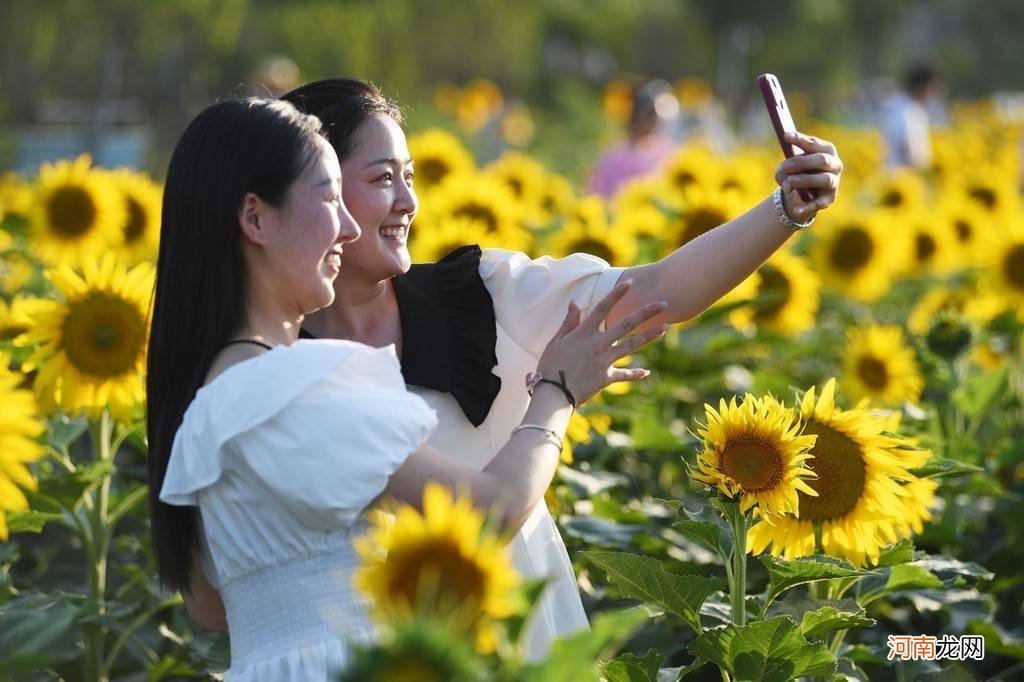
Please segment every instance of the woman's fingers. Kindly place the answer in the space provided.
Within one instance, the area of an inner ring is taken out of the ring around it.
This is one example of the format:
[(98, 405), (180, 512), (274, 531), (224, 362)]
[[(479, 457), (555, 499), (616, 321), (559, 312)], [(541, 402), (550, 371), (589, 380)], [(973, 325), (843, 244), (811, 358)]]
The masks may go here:
[(840, 174), (843, 168), (841, 160), (837, 155), (829, 153), (812, 153), (794, 156), (781, 162), (778, 166), (776, 172), (776, 179), (782, 179), (800, 173), (825, 173)]
[(826, 140), (805, 134), (797, 131), (786, 133), (785, 138), (786, 141), (804, 150), (808, 154), (816, 152), (822, 152), (831, 154), (835, 154), (836, 148), (834, 144)]
[(632, 284), (632, 280), (626, 280), (617, 284), (591, 311), (583, 321), (581, 326), (584, 330), (593, 332), (599, 330), (601, 324), (605, 319), (613, 308), (626, 294)]
[(559, 339), (565, 336), (579, 326), (581, 318), (581, 311), (574, 301), (570, 301), (567, 313), (561, 326), (553, 338)]
[(668, 307), (666, 300), (645, 305), (627, 316), (611, 328), (605, 332), (604, 337), (606, 342), (609, 346), (629, 333), (648, 320), (656, 316)]
[(662, 324), (648, 329), (623, 339), (614, 344), (609, 350), (612, 362), (633, 353), (664, 335), (670, 325)]
[(635, 381), (643, 379), (651, 375), (651, 371), (643, 368), (612, 368), (609, 374), (609, 383), (615, 383), (625, 381)]

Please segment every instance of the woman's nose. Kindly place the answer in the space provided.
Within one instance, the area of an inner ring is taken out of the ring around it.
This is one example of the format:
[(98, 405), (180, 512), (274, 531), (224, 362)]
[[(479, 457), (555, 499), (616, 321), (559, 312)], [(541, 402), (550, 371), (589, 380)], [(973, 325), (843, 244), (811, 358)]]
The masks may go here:
[(398, 183), (398, 189), (394, 204), (394, 209), (399, 212), (414, 216), (418, 208), (418, 198), (414, 189), (410, 184), (404, 183)]
[(341, 202), (338, 208), (338, 214), (340, 222), (339, 236), (339, 240), (343, 242), (352, 242), (359, 238), (361, 231), (359, 226), (343, 202)]

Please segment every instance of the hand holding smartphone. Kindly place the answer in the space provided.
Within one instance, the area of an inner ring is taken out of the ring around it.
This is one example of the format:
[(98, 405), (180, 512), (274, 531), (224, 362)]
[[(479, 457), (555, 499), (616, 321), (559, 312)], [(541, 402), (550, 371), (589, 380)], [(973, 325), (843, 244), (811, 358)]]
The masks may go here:
[[(757, 80), (779, 142), (785, 157), (789, 158), (804, 153), (802, 149), (784, 140), (785, 132), (797, 132), (797, 130), (780, 84), (776, 76), (767, 72), (759, 76)], [(813, 190), (802, 188), (797, 188), (798, 194), (804, 202), (812, 202), (816, 196)]]

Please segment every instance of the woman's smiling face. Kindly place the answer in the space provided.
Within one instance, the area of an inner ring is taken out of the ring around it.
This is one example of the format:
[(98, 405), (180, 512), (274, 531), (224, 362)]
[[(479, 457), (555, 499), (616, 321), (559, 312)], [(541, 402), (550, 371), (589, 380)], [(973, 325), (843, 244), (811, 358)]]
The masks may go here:
[(367, 118), (355, 131), (355, 144), (353, 150), (341, 163), (344, 203), (361, 229), (361, 238), (345, 247), (343, 258), (343, 269), (347, 274), (363, 276), (374, 281), (382, 281), (405, 272), (412, 266), (407, 244), (411, 224), (418, 208), (418, 200), (413, 187), (413, 164), (404, 133), (398, 123), (389, 116), (380, 114)]

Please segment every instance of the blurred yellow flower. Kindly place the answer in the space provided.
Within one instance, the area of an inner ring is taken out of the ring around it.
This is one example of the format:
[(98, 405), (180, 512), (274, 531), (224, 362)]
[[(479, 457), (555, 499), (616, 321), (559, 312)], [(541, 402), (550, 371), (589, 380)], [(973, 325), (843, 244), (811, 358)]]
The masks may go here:
[(1017, 310), (1020, 315), (1024, 316), (1024, 220), (1018, 216), (1015, 221), (1006, 223), (986, 233), (985, 241), (978, 247), (978, 261), (982, 271), (982, 287), (1002, 297), (1009, 308)]
[(538, 161), (520, 152), (505, 152), (502, 156), (484, 168), (484, 172), (502, 182), (511, 192), (522, 207), (528, 221), (535, 224), (544, 224), (547, 216), (543, 206), (544, 188), (548, 173)]
[(676, 204), (671, 206), (668, 225), (665, 229), (661, 252), (664, 256), (703, 234), (731, 220), (741, 214), (746, 208), (742, 198), (738, 193), (719, 189), (705, 189), (696, 184), (676, 194)]
[(382, 622), (409, 619), (418, 616), (438, 621), (474, 637), (477, 648), (484, 653), (493, 651), (497, 644), (496, 622), (515, 614), (520, 607), (514, 592), (520, 580), (506, 552), (504, 540), (484, 531), (484, 516), (476, 510), (467, 496), (456, 499), (441, 484), (431, 483), (425, 487), (422, 514), (410, 505), (396, 505), (393, 522), (383, 522), (380, 516), (372, 517), (370, 531), (355, 545), (364, 565), (354, 575), (353, 582), (371, 601), (375, 616)]
[(122, 226), (122, 238), (119, 244), (123, 260), (132, 264), (144, 261), (156, 261), (159, 243), (162, 205), (162, 188), (146, 174), (125, 169), (121, 169), (110, 174), (113, 183), (121, 193), (125, 204), (125, 220)]
[(0, 298), (0, 342), (9, 341), (28, 330), (31, 323), (31, 318), (28, 314), (28, 310), (31, 306), (30, 300), (22, 296), (17, 296), (8, 303)]
[(427, 194), (451, 176), (471, 175), (476, 171), (476, 165), (471, 153), (455, 135), (442, 129), (434, 128), (410, 136), (408, 142), (415, 169), (415, 184), (417, 192)]
[(855, 299), (870, 302), (887, 292), (891, 284), (894, 273), (900, 270), (910, 255), (907, 234), (886, 230), (887, 222), (876, 212), (847, 211), (834, 216), (826, 215), (817, 228), (810, 252), (815, 271), (820, 274), (824, 283)]
[(630, 232), (612, 229), (608, 224), (604, 203), (600, 197), (590, 196), (579, 201), (570, 214), (567, 223), (558, 231), (551, 236), (548, 244), (550, 255), (560, 257), (575, 253), (587, 253), (598, 257), (615, 266), (629, 266), (635, 263), (638, 250), (635, 236)]
[(17, 250), (15, 240), (11, 234), (0, 228), (0, 293), (14, 293), (20, 290), (31, 277), (34, 271), (34, 267), (27, 257), (21, 251)]
[(765, 300), (734, 311), (729, 321), (742, 330), (752, 325), (763, 326), (788, 335), (798, 334), (814, 326), (820, 302), (820, 279), (803, 258), (780, 249), (757, 271), (760, 279), (754, 296)]
[(476, 244), (482, 247), (499, 246), (500, 239), (493, 238), (480, 222), (464, 218), (449, 217), (441, 219), (429, 227), (414, 229), (409, 247), (414, 262), (436, 262), (455, 249), (470, 244)]
[(870, 325), (849, 330), (844, 355), (844, 369), (847, 388), (856, 399), (869, 398), (875, 401), (890, 404), (904, 401), (915, 402), (920, 396), (924, 381), (919, 369), (913, 348), (906, 344), (902, 330), (895, 326)]
[(451, 218), (475, 221), (498, 242), (494, 245), (511, 250), (528, 251), (534, 236), (521, 223), (521, 207), (505, 184), (492, 177), (477, 174), (472, 176), (452, 176), (440, 185), (425, 204), (418, 219), (419, 229), (431, 229), (440, 222)]
[(683, 192), (695, 186), (701, 188), (712, 190), (720, 190), (722, 186), (721, 175), (722, 160), (706, 145), (691, 144), (682, 148), (674, 154), (666, 166), (662, 174), (669, 188), (677, 192)]
[(125, 204), (105, 172), (92, 168), (90, 155), (82, 155), (73, 161), (64, 160), (51, 164), (45, 163), (41, 166), (36, 197), (31, 213), (31, 237), (36, 254), (46, 263), (77, 265), (122, 241), (122, 229), (125, 219)]
[(8, 527), (6, 513), (12, 511), (26, 511), (30, 505), (21, 489), (35, 491), (39, 486), (26, 464), (40, 458), (44, 453), (44, 447), (36, 440), (46, 429), (37, 413), (35, 401), (31, 391), (19, 388), (24, 376), (9, 369), (10, 359), (8, 354), (0, 351), (0, 404), (4, 405), (0, 417), (0, 541), (8, 541)]
[(36, 300), (29, 303), (26, 312), (31, 319), (31, 329), (15, 339), (15, 345), (32, 347), (32, 351), (22, 366), (24, 372), (38, 371), (33, 382), (43, 409), (48, 413), (58, 410), (74, 415), (81, 411), (96, 419), (106, 407), (117, 420), (130, 421), (136, 408), (145, 402), (143, 378), (148, 329), (147, 315), (154, 282), (154, 267), (146, 262), (127, 270), (110, 252), (99, 258), (85, 261), (81, 275), (68, 266), (60, 266), (47, 275), (63, 296), (64, 301)]

